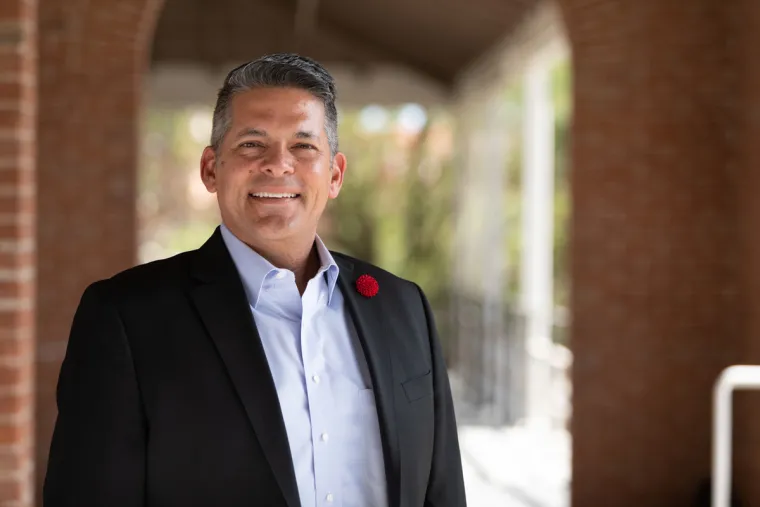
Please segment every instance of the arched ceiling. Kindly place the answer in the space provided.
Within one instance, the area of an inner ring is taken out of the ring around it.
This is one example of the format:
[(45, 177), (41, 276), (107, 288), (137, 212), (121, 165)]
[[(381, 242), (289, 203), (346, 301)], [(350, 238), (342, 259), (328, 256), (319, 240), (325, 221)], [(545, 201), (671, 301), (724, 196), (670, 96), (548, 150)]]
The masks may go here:
[(153, 66), (199, 65), (216, 73), (223, 72), (232, 64), (249, 60), (266, 53), (292, 50), (313, 57), (326, 64), (337, 63), (357, 70), (378, 65), (391, 65), (415, 72), (423, 78), (445, 87), (453, 83), (458, 73), (516, 27), (538, 0), (194, 0), (167, 0), (157, 26), (152, 55)]

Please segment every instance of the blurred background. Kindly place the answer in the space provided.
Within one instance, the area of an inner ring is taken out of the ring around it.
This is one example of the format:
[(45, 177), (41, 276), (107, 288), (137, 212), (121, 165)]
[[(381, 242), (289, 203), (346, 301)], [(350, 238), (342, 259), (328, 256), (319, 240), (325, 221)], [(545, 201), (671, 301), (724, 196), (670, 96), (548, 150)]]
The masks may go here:
[[(760, 271), (758, 150), (760, 70), (760, 4), (753, 0), (471, 0), (358, 0), (0, 0), (0, 506), (37, 506), (55, 414), (55, 386), (74, 310), (86, 285), (122, 269), (200, 246), (219, 223), (216, 201), (199, 180), (199, 157), (209, 139), (215, 95), (229, 69), (268, 52), (296, 51), (320, 60), (337, 79), (340, 145), (349, 160), (344, 189), (328, 207), (319, 231), (329, 248), (362, 258), (422, 285), (434, 308), (454, 391), (469, 503), (473, 507), (701, 506), (710, 480), (712, 385), (726, 365), (758, 362)], [(737, 396), (733, 486), (744, 505), (760, 504), (760, 399), (747, 393)]]

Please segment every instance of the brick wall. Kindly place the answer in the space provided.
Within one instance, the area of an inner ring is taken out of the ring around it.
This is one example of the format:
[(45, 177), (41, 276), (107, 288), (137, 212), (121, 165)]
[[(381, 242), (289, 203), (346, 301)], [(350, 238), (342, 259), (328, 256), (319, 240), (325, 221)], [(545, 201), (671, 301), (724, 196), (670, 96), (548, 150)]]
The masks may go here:
[(34, 161), (35, 131), (34, 127), (36, 79), (35, 55), (37, 2), (33, 0), (4, 0), (0, 5), (0, 506), (30, 506), (32, 501), (33, 465), (32, 453), (33, 439), (33, 419), (34, 295), (34, 189)]
[(43, 479), (56, 410), (54, 397), (57, 378), (75, 308), (86, 284), (134, 264), (136, 257), (135, 195), (140, 87), (159, 4), (159, 0), (75, 0), (64, 2), (57, 0), (40, 0), (40, 54), (38, 144), (38, 194), (45, 197), (39, 201), (38, 330), (36, 421), (38, 487)]
[[(690, 506), (700, 481), (710, 476), (711, 388), (722, 367), (750, 359), (744, 344), (747, 314), (752, 314), (760, 289), (739, 284), (750, 273), (758, 273), (759, 260), (756, 198), (737, 203), (737, 188), (754, 195), (758, 181), (755, 169), (739, 160), (737, 138), (748, 116), (749, 95), (738, 95), (739, 70), (751, 60), (751, 42), (745, 48), (746, 62), (737, 59), (736, 44), (740, 4), (748, 6), (748, 2), (678, 1), (561, 1), (574, 51), (575, 97), (572, 167), (572, 346), (574, 354), (573, 457), (573, 506)], [(757, 482), (758, 446), (753, 446), (736, 472), (744, 499), (760, 500)], [(746, 137), (754, 157), (758, 156), (757, 128)], [(755, 250), (743, 250), (742, 235)], [(752, 97), (758, 99), (756, 79)], [(753, 328), (760, 328), (753, 315)]]

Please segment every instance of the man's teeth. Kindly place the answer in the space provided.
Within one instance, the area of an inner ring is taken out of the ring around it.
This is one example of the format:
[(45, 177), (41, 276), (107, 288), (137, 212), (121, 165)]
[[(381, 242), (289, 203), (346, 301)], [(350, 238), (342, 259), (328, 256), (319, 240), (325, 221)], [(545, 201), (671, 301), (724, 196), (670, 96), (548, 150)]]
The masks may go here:
[(287, 193), (276, 193), (258, 192), (250, 194), (254, 197), (273, 198), (295, 198), (299, 194)]

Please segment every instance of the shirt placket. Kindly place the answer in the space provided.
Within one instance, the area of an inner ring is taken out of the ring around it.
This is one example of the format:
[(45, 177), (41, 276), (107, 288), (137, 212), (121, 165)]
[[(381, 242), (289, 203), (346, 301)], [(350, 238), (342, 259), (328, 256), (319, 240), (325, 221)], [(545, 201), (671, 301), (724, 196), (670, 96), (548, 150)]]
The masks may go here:
[[(301, 330), (301, 346), (309, 407), (314, 467), (316, 506), (335, 507), (341, 504), (338, 494), (338, 486), (335, 468), (337, 428), (331, 415), (335, 412), (334, 400), (326, 372), (326, 362), (324, 350), (326, 337), (320, 333), (317, 319), (325, 300), (322, 284), (309, 284), (302, 298), (303, 308)], [(314, 281), (320, 280), (318, 276)]]

